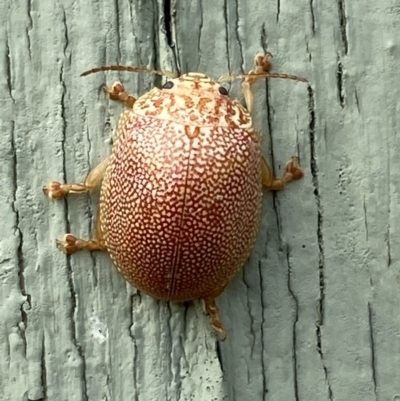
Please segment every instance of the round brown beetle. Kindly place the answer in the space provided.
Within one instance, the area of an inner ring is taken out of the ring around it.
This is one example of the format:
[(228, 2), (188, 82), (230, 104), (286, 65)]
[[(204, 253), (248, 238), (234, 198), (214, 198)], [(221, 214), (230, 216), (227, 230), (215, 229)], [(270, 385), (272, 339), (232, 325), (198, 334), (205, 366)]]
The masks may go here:
[[(161, 89), (155, 88), (137, 99), (127, 93), (121, 83), (117, 82), (110, 88), (105, 88), (112, 99), (123, 101), (130, 108), (120, 116), (111, 155), (91, 172), (82, 184), (64, 184), (54, 181), (44, 188), (50, 198), (59, 198), (69, 193), (80, 193), (91, 189), (101, 182), (100, 208), (96, 228), (96, 239), (87, 241), (67, 233), (57, 245), (69, 254), (81, 249), (108, 251), (121, 274), (135, 287), (160, 300), (181, 302), (204, 298), (213, 326), (225, 339), (225, 331), (219, 317), (215, 299), (243, 265), (255, 241), (261, 216), (262, 186), (272, 189), (282, 189), (286, 183), (302, 177), (303, 173), (294, 157), (288, 162), (284, 176), (276, 181), (261, 154), (261, 136), (253, 126), (251, 112), (253, 102), (251, 84), (262, 77), (275, 77), (304, 80), (295, 76), (270, 73), (270, 55), (263, 56), (257, 55), (254, 69), (251, 73), (227, 78), (244, 78), (243, 87), (247, 108), (228, 96), (228, 91), (217, 82), (200, 73), (190, 73), (169, 80)], [(91, 70), (83, 74), (110, 69), (148, 71), (140, 68), (112, 66)], [(172, 75), (150, 70), (165, 75)]]

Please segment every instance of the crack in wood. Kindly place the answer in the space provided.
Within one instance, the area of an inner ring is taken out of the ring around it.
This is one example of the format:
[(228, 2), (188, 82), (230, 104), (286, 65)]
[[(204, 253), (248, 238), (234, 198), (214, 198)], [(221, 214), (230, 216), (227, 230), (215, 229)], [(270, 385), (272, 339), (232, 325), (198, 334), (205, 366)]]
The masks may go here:
[(177, 29), (176, 18), (177, 14), (176, 7), (176, 0), (164, 0), (163, 13), (165, 33), (166, 33), (168, 45), (172, 51), (175, 67), (179, 77), (181, 74), (181, 68), (180, 64), (178, 47), (177, 38)]
[(338, 0), (338, 6), (339, 20), (340, 28), (342, 43), (344, 47), (345, 54), (347, 55), (348, 53), (348, 48), (347, 27), (347, 18), (345, 8), (345, 0)]
[(298, 299), (293, 290), (292, 285), (292, 266), (290, 260), (290, 255), (288, 246), (286, 246), (286, 256), (287, 266), (288, 270), (287, 281), (288, 290), (295, 304), (295, 318), (293, 322), (292, 331), (292, 352), (293, 364), (294, 386), (294, 392), (295, 400), (298, 401), (300, 400), (299, 396), (298, 381), (297, 358), (297, 341), (296, 326), (298, 322), (299, 318), (299, 304)]
[(370, 337), (371, 355), (371, 359), (372, 377), (372, 381), (373, 381), (375, 398), (376, 400), (378, 399), (377, 392), (376, 363), (375, 346), (375, 342), (373, 328), (373, 313), (371, 304), (368, 301), (368, 311), (369, 333)]
[(215, 346), (216, 347), (215, 350), (217, 359), (220, 365), (220, 368), (222, 372), (224, 372), (224, 368), (222, 356), (220, 341), (216, 341)]
[(68, 58), (69, 62), (71, 61), (71, 55), (68, 55), (67, 57), (67, 49), (69, 45), (69, 33), (67, 24), (66, 13), (64, 8), (62, 8), (63, 15), (62, 18), (64, 38), (63, 42), (64, 44), (63, 49), (63, 53), (66, 58)]
[(45, 333), (43, 333), (42, 347), (41, 358), (41, 382), (43, 394), (42, 401), (46, 401), (48, 400), (47, 391), (47, 371), (45, 355), (46, 350), (45, 345)]
[(255, 346), (256, 340), (256, 334), (254, 329), (254, 325), (255, 321), (252, 313), (250, 304), (249, 299), (249, 289), (250, 287), (247, 282), (245, 276), (246, 270), (244, 267), (242, 270), (242, 280), (245, 286), (246, 290), (245, 298), (246, 300), (246, 304), (248, 312), (248, 314), (250, 318), (250, 331), (252, 338), (251, 345), (250, 350), (251, 348), (251, 355), (255, 354), (254, 353)]
[(174, 394), (170, 393), (171, 389), (171, 385), (173, 382), (176, 386), (177, 392), (181, 391), (182, 382), (178, 380), (178, 384), (175, 378), (173, 367), (177, 365), (175, 365), (173, 357), (174, 351), (172, 330), (173, 332), (172, 323), (172, 314), (171, 305), (169, 302), (159, 301), (157, 302), (160, 313), (161, 312), (165, 311), (169, 312), (162, 315), (166, 316), (167, 324), (165, 325), (166, 329), (164, 341), (165, 341), (166, 347), (170, 352), (165, 353), (167, 361), (168, 371), (166, 374), (165, 389), (166, 398), (171, 399)]
[(363, 197), (363, 205), (364, 223), (365, 233), (366, 237), (366, 241), (368, 241), (369, 237), (368, 226), (367, 209), (365, 195)]
[(199, 4), (200, 12), (200, 22), (199, 26), (198, 45), (198, 50), (197, 48), (199, 55), (197, 69), (195, 70), (199, 71), (200, 69), (200, 61), (202, 52), (201, 49), (201, 43), (203, 31), (204, 19), (204, 14), (202, 1), (201, 1), (197, 4)]
[(355, 87), (354, 93), (357, 109), (358, 113), (361, 114), (360, 105), (360, 104), (357, 88)]
[(121, 47), (120, 49), (121, 41), (121, 32), (120, 15), (119, 0), (115, 0), (114, 3), (115, 7), (116, 25), (115, 33), (116, 31), (116, 41), (117, 59), (117, 63), (118, 65), (121, 61)]
[[(90, 192), (94, 191), (87, 191), (85, 194), (87, 203), (86, 204), (86, 211), (88, 218), (88, 228), (89, 238), (94, 238), (93, 228), (95, 227), (97, 217), (94, 216), (96, 215), (93, 211), (93, 207), (92, 198)], [(86, 140), (88, 145), (86, 155), (87, 163), (89, 167), (89, 172), (91, 164), (92, 142), (89, 133), (89, 129), (86, 127), (84, 131), (86, 135)], [(89, 252), (92, 263), (91, 267), (94, 286), (97, 287), (98, 283), (97, 274), (96, 275), (97, 269), (97, 260), (94, 252)], [(82, 113), (82, 120), (87, 123), (87, 110), (84, 104), (81, 105)], [(97, 202), (97, 208), (99, 208), (99, 202)], [(98, 211), (97, 215), (98, 217), (99, 209)], [(99, 195), (98, 198), (99, 201)]]
[(239, 0), (235, 0), (235, 9), (234, 7), (235, 13), (235, 32), (237, 43), (238, 41), (240, 56), (241, 64), (241, 68), (242, 72), (245, 72), (244, 67), (244, 57), (243, 46), (242, 42), (240, 38), (239, 27), (239, 23), (240, 19), (239, 14)]
[[(153, 58), (152, 63), (155, 69), (161, 69), (159, 53), (160, 45), (159, 29), (160, 11), (158, 5), (157, 0), (153, 0), (153, 5), (154, 11), (152, 27), (153, 40), (152, 42), (153, 46), (153, 50), (152, 54)], [(161, 76), (155, 75), (153, 77), (154, 86), (161, 86)]]
[(343, 78), (343, 67), (342, 63), (339, 59), (337, 65), (337, 71), (336, 75), (337, 79), (337, 83), (338, 95), (339, 101), (341, 108), (344, 108), (346, 104), (345, 99), (346, 99), (345, 94)]
[(171, 11), (171, 0), (164, 0), (163, 6), (164, 22), (164, 27), (168, 45), (172, 49), (174, 46), (173, 36), (171, 24), (172, 24), (171, 18), (172, 20)]
[(387, 266), (390, 267), (392, 263), (391, 247), (390, 234), (390, 224), (388, 224), (386, 233), (385, 237), (385, 241), (387, 249)]
[(12, 75), (11, 70), (12, 72), (12, 67), (11, 50), (9, 44), (9, 37), (7, 33), (6, 48), (6, 72), (7, 74), (6, 79), (8, 91), (11, 99), (12, 99), (13, 103), (15, 103), (15, 100), (12, 95), (13, 86), (12, 85)]
[(226, 53), (227, 57), (228, 69), (229, 74), (232, 74), (231, 69), (230, 58), (231, 60), (229, 45), (229, 24), (228, 11), (227, 0), (224, 0), (223, 7), (223, 12), (225, 23), (225, 34), (226, 38), (225, 42), (226, 46)]
[(318, 313), (319, 317), (316, 323), (316, 328), (317, 350), (320, 356), (327, 386), (329, 400), (333, 400), (333, 394), (327, 367), (325, 366), (324, 355), (322, 348), (322, 333), (321, 328), (324, 323), (325, 301), (325, 288), (324, 255), (323, 221), (323, 212), (321, 203), (319, 183), (319, 172), (316, 153), (316, 144), (315, 127), (316, 123), (314, 93), (310, 85), (308, 88), (309, 104), (309, 126), (310, 148), (310, 166), (312, 177), (312, 181), (314, 189), (314, 193), (317, 209), (317, 234), (319, 254), (318, 268), (319, 270), (319, 296)]
[(259, 276), (260, 290), (261, 312), (262, 310), (261, 317), (262, 319), (260, 327), (261, 335), (261, 360), (262, 382), (262, 400), (265, 401), (268, 391), (267, 385), (266, 370), (266, 364), (264, 359), (265, 351), (265, 347), (264, 343), (265, 339), (264, 327), (265, 323), (265, 318), (264, 314), (266, 310), (266, 305), (264, 301), (263, 292), (264, 287), (262, 271), (262, 264), (260, 259), (258, 266)]
[(135, 397), (134, 401), (139, 401), (138, 377), (139, 362), (137, 340), (134, 333), (134, 322), (135, 324), (134, 317), (135, 309), (137, 309), (137, 305), (141, 304), (141, 297), (140, 293), (137, 289), (135, 294), (131, 295), (130, 300), (130, 308), (131, 306), (130, 315), (131, 319), (130, 324), (128, 331), (129, 336), (133, 344), (134, 350), (134, 355), (132, 367), (133, 369), (133, 387), (135, 391), (134, 397)]
[(313, 0), (310, 0), (309, 5), (310, 5), (311, 21), (311, 27), (313, 35), (315, 35), (316, 31), (316, 23), (314, 11), (314, 5)]
[(11, 128), (11, 139), (12, 161), (12, 177), (13, 187), (12, 191), (13, 197), (11, 207), (15, 216), (15, 228), (17, 240), (17, 251), (18, 281), (19, 288), (24, 300), (20, 305), (21, 323), (16, 326), (24, 346), (24, 353), (25, 359), (27, 354), (27, 347), (26, 330), (28, 326), (28, 316), (24, 307), (31, 308), (31, 295), (27, 293), (26, 289), (25, 272), (25, 262), (23, 252), (23, 246), (24, 238), (20, 222), (20, 214), (17, 206), (18, 178), (18, 164), (17, 149), (15, 133), (15, 123), (12, 121)]
[[(81, 382), (82, 384), (82, 393), (84, 401), (88, 401), (86, 371), (86, 365), (83, 350), (77, 339), (77, 331), (76, 327), (75, 316), (77, 313), (78, 296), (74, 284), (72, 267), (69, 254), (66, 257), (67, 279), (67, 284), (70, 292), (71, 308), (69, 317), (71, 333), (71, 340), (82, 362), (81, 372), (82, 378)], [(62, 123), (62, 137), (61, 141), (62, 153), (62, 165), (64, 182), (67, 182), (67, 171), (66, 152), (67, 124), (65, 100), (66, 93), (67, 91), (64, 76), (64, 64), (61, 64), (59, 79), (63, 89), (61, 95), (60, 101), (61, 111), (60, 115)], [(66, 232), (70, 232), (69, 211), (68, 203), (66, 198), (64, 198), (64, 215)]]
[(277, 10), (276, 19), (276, 23), (279, 23), (280, 11), (280, 0), (277, 0)]
[(31, 41), (30, 32), (32, 31), (33, 27), (32, 11), (32, 7), (31, 0), (27, 0), (27, 11), (28, 19), (29, 23), (27, 29), (26, 27), (26, 32), (28, 44), (28, 50), (29, 60), (33, 59), (32, 58), (32, 45)]

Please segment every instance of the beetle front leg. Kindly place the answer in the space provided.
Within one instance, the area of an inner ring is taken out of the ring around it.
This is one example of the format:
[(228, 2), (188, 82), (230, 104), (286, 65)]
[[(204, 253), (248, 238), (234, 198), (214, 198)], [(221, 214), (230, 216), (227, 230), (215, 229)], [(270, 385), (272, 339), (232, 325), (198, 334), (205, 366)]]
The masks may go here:
[(211, 319), (211, 324), (214, 329), (219, 333), (220, 339), (222, 341), (224, 341), (226, 337), (226, 331), (222, 323), (219, 315), (219, 311), (214, 298), (204, 298), (206, 309)]
[(265, 73), (270, 71), (272, 64), (271, 62), (272, 58), (272, 54), (268, 52), (265, 55), (257, 54), (254, 61), (254, 69), (249, 72), (249, 76), (247, 76), (242, 84), (242, 89), (245, 100), (247, 110), (251, 113), (253, 108), (254, 98), (251, 86), (258, 79), (257, 74)]
[(304, 176), (304, 172), (299, 165), (297, 157), (293, 157), (287, 162), (284, 174), (281, 179), (276, 179), (273, 175), (271, 167), (269, 166), (264, 157), (262, 157), (262, 183), (267, 189), (272, 190), (282, 190), (285, 186), (287, 184)]
[(67, 183), (63, 184), (57, 181), (51, 181), (48, 185), (43, 187), (43, 192), (47, 195), (52, 199), (59, 199), (63, 197), (69, 193), (81, 193), (92, 190), (94, 188), (99, 184), (103, 177), (109, 161), (109, 158), (107, 158), (92, 170), (88, 175), (83, 183), (73, 183), (69, 184)]
[(132, 108), (136, 100), (136, 98), (126, 92), (124, 87), (121, 82), (117, 81), (110, 87), (106, 86), (102, 89), (109, 94), (110, 99), (123, 102), (124, 103), (130, 108)]

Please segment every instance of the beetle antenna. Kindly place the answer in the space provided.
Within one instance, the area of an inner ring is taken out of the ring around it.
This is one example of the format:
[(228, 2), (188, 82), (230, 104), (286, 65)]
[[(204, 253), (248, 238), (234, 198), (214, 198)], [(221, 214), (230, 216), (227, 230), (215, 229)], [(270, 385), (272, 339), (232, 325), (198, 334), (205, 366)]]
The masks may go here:
[(308, 80), (299, 76), (287, 74), (277, 73), (263, 72), (263, 73), (241, 74), (235, 74), (231, 75), (227, 74), (220, 77), (218, 81), (221, 82), (227, 81), (231, 81), (237, 79), (249, 78), (252, 79), (257, 80), (263, 78), (277, 78), (294, 80), (304, 82), (308, 82)]
[(155, 70), (143, 67), (136, 67), (116, 65), (111, 65), (109, 66), (102, 66), (91, 69), (82, 73), (81, 76), (86, 76), (90, 74), (99, 72), (104, 71), (122, 71), (137, 72), (141, 72), (155, 74), (172, 78), (174, 78), (178, 76), (174, 73), (170, 71), (164, 70)]

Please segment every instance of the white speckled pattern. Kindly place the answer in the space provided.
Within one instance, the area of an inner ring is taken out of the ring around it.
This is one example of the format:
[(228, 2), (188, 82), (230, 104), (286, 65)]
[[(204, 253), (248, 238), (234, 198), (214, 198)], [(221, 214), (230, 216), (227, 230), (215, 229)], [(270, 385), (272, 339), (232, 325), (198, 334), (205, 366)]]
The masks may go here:
[(106, 246), (119, 270), (134, 286), (159, 299), (181, 301), (219, 295), (245, 261), (256, 238), (261, 212), (261, 151), (260, 140), (252, 127), (251, 117), (239, 103), (218, 92), (219, 85), (206, 76), (181, 76), (173, 81), (174, 85), (171, 89), (155, 89), (137, 100), (133, 110), (125, 111), (119, 122), (111, 160), (104, 179), (101, 196), (100, 225)]

